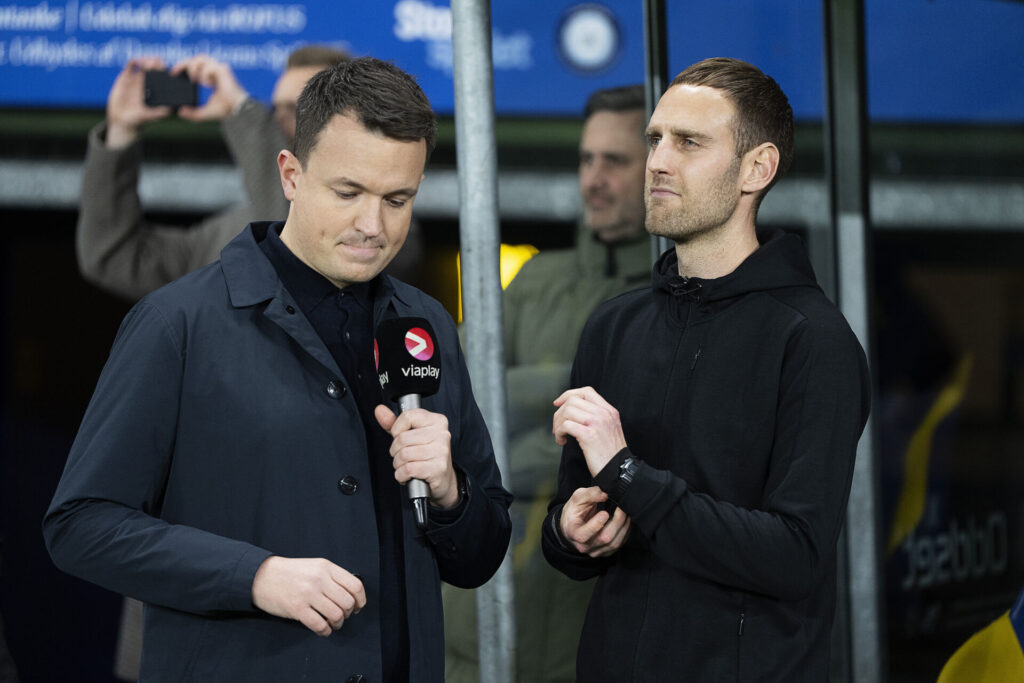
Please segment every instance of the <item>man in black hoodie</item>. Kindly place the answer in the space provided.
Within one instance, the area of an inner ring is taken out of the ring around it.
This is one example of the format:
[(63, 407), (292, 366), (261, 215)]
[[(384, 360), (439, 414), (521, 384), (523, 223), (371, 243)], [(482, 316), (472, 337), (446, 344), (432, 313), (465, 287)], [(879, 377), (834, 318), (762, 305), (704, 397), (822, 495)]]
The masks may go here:
[(708, 59), (682, 71), (659, 102), (647, 129), (646, 228), (676, 243), (655, 265), (652, 288), (624, 294), (600, 306), (587, 322), (577, 351), (570, 389), (555, 400), (554, 435), (565, 446), (558, 487), (543, 528), (543, 548), (549, 563), (578, 580), (599, 575), (580, 641), (576, 670), (581, 681), (819, 681), (828, 679), (829, 642), (836, 594), (836, 545), (848, 497), (857, 442), (867, 419), (870, 391), (864, 353), (843, 317), (820, 291), (800, 240), (792, 236), (756, 232), (756, 213), (761, 199), (791, 162), (793, 124), (790, 103), (775, 81), (750, 65), (733, 59)]

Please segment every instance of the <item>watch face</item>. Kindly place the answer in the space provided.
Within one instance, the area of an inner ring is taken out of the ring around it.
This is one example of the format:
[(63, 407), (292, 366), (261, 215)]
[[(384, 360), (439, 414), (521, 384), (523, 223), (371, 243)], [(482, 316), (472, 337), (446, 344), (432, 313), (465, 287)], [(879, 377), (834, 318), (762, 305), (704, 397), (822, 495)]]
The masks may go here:
[(627, 482), (631, 481), (636, 471), (636, 460), (631, 457), (627, 457), (625, 461), (620, 465), (619, 472), (619, 478)]

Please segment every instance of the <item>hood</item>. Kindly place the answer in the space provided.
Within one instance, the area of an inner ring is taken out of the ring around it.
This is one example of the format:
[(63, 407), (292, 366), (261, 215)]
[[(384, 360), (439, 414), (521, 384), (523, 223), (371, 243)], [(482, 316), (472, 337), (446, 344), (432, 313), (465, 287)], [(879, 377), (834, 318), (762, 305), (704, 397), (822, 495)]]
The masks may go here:
[(722, 277), (713, 279), (685, 278), (678, 275), (676, 249), (669, 249), (659, 257), (652, 274), (652, 284), (655, 291), (663, 291), (676, 296), (684, 296), (702, 303), (721, 301), (750, 293), (792, 287), (809, 287), (820, 289), (818, 285), (803, 242), (799, 237), (778, 230), (758, 233), (760, 247), (748, 257), (732, 272)]

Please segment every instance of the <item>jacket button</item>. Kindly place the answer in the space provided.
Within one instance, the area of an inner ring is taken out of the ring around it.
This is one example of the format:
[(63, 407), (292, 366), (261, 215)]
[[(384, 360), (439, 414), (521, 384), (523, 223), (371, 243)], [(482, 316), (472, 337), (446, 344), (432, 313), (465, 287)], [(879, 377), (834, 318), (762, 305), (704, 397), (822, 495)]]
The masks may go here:
[(346, 495), (352, 495), (357, 492), (359, 485), (358, 480), (354, 477), (350, 475), (347, 475), (338, 481), (338, 486), (342, 493)]
[(350, 676), (345, 683), (364, 683), (367, 681), (366, 677), (360, 674)]
[(325, 390), (328, 396), (334, 399), (339, 399), (343, 397), (347, 391), (344, 385), (331, 379), (326, 386)]

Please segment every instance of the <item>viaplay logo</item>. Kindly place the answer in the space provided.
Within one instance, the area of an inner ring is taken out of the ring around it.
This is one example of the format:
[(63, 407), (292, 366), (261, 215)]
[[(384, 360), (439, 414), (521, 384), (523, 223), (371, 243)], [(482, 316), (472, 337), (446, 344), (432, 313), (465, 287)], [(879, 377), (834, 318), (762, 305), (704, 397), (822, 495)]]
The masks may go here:
[(429, 334), (422, 328), (415, 327), (409, 330), (405, 336), (405, 345), (407, 350), (412, 356), (418, 360), (423, 361), (429, 360), (434, 354), (434, 343)]

